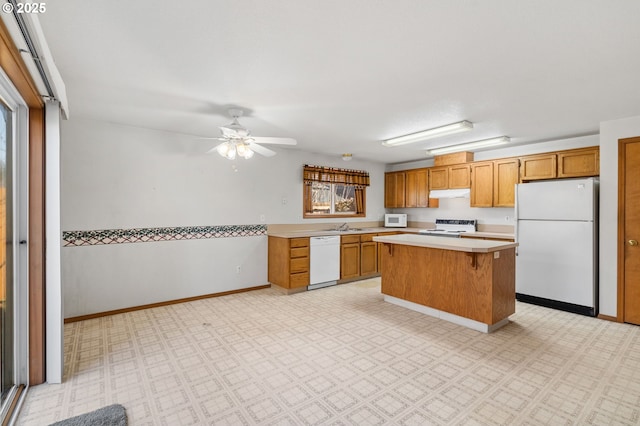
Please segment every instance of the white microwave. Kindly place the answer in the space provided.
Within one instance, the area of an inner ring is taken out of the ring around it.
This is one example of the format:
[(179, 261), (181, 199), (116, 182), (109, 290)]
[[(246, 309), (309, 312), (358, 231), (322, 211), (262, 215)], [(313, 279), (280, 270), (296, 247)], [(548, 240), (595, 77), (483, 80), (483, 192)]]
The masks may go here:
[(407, 227), (407, 214), (385, 214), (385, 227)]

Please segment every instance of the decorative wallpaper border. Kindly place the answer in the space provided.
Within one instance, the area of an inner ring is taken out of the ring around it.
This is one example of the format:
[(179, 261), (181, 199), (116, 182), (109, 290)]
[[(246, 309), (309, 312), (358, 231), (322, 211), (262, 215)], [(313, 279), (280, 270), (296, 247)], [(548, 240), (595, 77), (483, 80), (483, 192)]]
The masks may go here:
[(267, 225), (260, 224), (258, 225), (232, 225), (210, 226), (175, 227), (145, 228), (101, 230), (79, 231), (62, 231), (63, 247), (72, 247), (96, 245), (151, 242), (181, 240), (223, 238), (258, 236), (267, 235)]

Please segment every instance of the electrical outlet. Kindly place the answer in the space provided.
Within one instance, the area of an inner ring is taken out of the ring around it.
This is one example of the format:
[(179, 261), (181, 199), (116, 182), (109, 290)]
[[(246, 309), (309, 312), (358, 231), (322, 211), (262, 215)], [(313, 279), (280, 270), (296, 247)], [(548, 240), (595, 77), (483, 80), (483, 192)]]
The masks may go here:
[(264, 214), (261, 214), (259, 218), (260, 222), (263, 223), (266, 221), (266, 218)]
[(510, 216), (505, 216), (505, 221), (507, 221), (507, 222), (511, 220)]
[(238, 275), (241, 271), (241, 267), (238, 265), (236, 268), (236, 272)]
[(286, 205), (287, 203), (287, 198), (282, 198), (282, 205)]

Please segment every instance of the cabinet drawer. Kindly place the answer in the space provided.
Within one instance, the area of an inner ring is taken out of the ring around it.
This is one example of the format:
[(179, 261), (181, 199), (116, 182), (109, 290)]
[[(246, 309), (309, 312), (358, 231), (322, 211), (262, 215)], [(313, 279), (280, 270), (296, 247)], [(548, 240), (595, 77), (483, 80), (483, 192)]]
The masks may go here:
[(301, 257), (303, 258), (299, 258), (291, 259), (290, 264), (290, 273), (309, 272), (309, 258), (307, 257)]
[(309, 247), (300, 247), (296, 248), (291, 248), (290, 253), (290, 258), (294, 258), (307, 257), (309, 256)]
[(309, 245), (309, 238), (304, 237), (306, 238), (291, 238), (290, 241), (290, 247), (293, 248), (304, 247), (308, 247)]
[(360, 235), (344, 235), (342, 236), (341, 237), (341, 244), (345, 244), (358, 243), (360, 242)]
[(378, 234), (361, 234), (360, 237), (360, 242), (369, 242), (373, 241), (373, 237), (377, 235)]
[(310, 277), (308, 272), (303, 272), (305, 273), (298, 273), (290, 274), (290, 288), (300, 287), (304, 286), (308, 286), (310, 282)]

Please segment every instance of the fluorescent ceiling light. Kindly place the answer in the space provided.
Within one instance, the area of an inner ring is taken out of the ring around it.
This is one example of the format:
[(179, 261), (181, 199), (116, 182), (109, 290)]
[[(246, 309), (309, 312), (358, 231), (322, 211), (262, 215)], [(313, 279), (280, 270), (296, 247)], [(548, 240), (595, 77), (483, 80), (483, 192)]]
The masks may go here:
[(444, 147), (428, 150), (427, 153), (432, 155), (436, 155), (469, 150), (477, 148), (481, 148), (493, 146), (502, 145), (510, 142), (510, 138), (505, 136), (500, 137), (488, 139), (456, 145)]
[(426, 130), (411, 134), (393, 138), (383, 141), (382, 144), (386, 146), (394, 146), (407, 144), (443, 136), (470, 130), (473, 128), (473, 123), (466, 121), (463, 121), (451, 124)]

